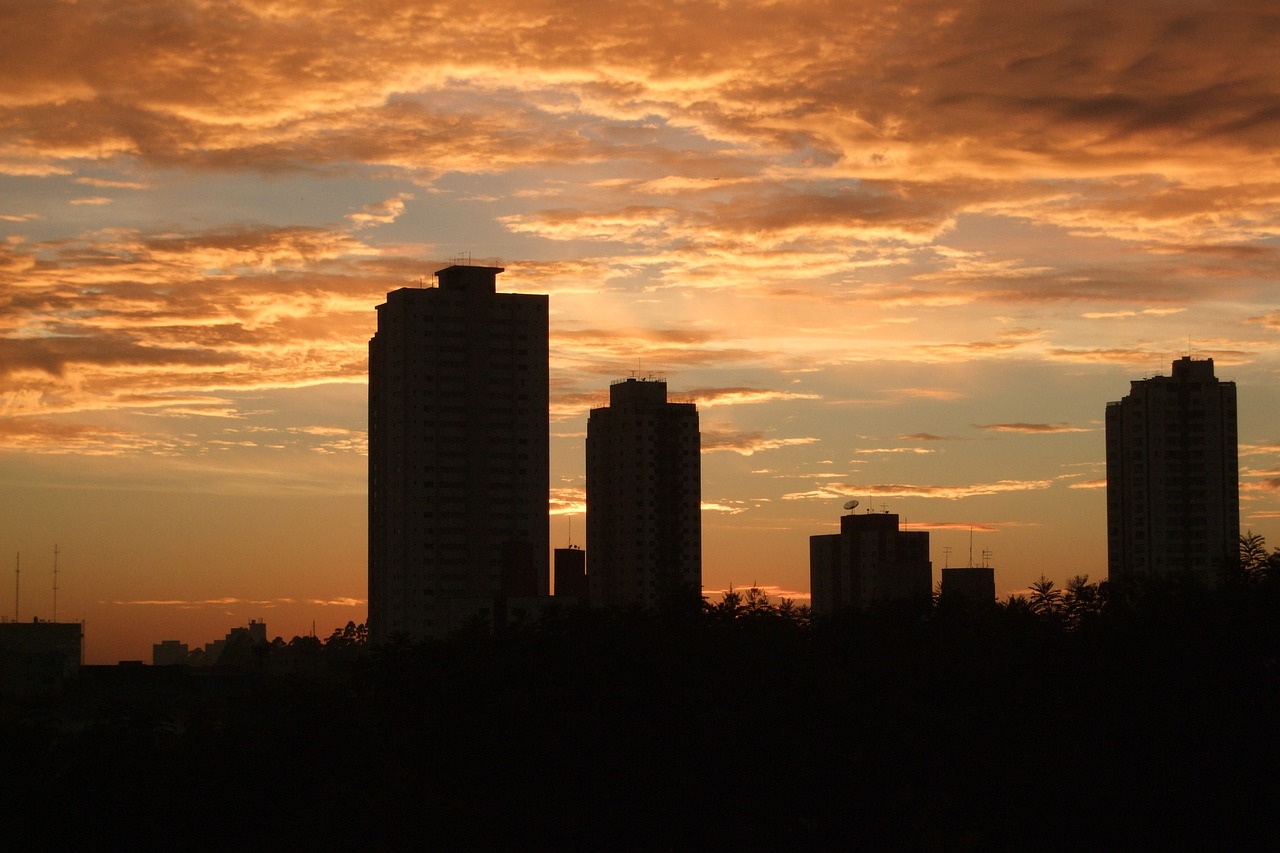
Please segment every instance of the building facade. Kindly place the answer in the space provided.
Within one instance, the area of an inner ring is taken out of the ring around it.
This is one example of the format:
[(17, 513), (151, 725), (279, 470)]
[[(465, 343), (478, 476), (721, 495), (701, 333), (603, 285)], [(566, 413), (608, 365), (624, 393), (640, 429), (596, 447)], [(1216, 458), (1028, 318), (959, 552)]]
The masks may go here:
[(589, 601), (586, 567), (585, 551), (576, 546), (571, 545), (564, 548), (556, 548), (554, 552), (553, 570), (554, 574), (554, 596), (558, 599), (576, 604), (585, 604)]
[(80, 624), (34, 620), (30, 622), (12, 622), (0, 623), (0, 694), (38, 694), (58, 690), (81, 670), (83, 651), (84, 626)]
[(667, 402), (667, 382), (633, 377), (611, 384), (609, 406), (590, 410), (586, 443), (587, 582), (593, 604), (656, 606), (670, 597), (701, 590), (701, 508), (700, 435), (697, 409), (693, 403)]
[(1113, 582), (1178, 577), (1214, 588), (1238, 560), (1239, 510), (1236, 386), (1216, 379), (1212, 359), (1196, 360), (1184, 356), (1172, 364), (1172, 375), (1132, 381), (1129, 395), (1106, 406), (1106, 437), (1108, 556), (1109, 577)]
[(860, 514), (850, 512), (840, 518), (840, 533), (810, 536), (811, 607), (815, 615), (829, 616), (846, 609), (862, 609), (888, 602), (900, 602), (927, 605), (932, 597), (932, 566), (929, 555), (929, 535), (927, 531), (901, 531), (898, 514), (869, 512)]
[(980, 606), (993, 605), (996, 600), (994, 568), (987, 566), (942, 568), (939, 593), (940, 603)]
[(497, 293), (496, 278), (502, 268), (454, 265), (437, 272), (438, 288), (400, 288), (377, 307), (378, 326), (369, 348), (369, 638), (377, 644), (397, 634), (413, 638), (441, 636), (476, 619), (493, 620), (521, 600), (547, 596), (549, 587), (548, 306), (547, 296)]

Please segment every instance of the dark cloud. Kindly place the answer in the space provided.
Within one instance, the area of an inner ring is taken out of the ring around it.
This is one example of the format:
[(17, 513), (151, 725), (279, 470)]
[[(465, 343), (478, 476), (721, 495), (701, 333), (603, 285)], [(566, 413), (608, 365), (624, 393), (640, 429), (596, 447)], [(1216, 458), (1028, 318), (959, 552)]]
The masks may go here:
[(0, 377), (8, 378), (17, 373), (34, 370), (54, 376), (62, 376), (68, 364), (90, 364), (138, 367), (179, 366), (213, 367), (230, 363), (235, 359), (226, 355), (195, 348), (173, 348), (157, 347), (129, 336), (98, 335), (60, 338), (0, 338)]
[[(1066, 0), (1016, 7), (1000, 0), (972, 0), (944, 8), (926, 0), (889, 6), (768, 4), (638, 3), (592, 9), (564, 0), (508, 5), (465, 3), (276, 4), (269, 13), (247, 5), (210, 6), (148, 2), (122, 5), (105, 2), (20, 4), (7, 15), (0, 64), (26, 138), (68, 145), (119, 145), (160, 161), (205, 151), (211, 166), (326, 164), (346, 158), (391, 163), (417, 152), (449, 151), (478, 164), (523, 150), (556, 160), (630, 146), (652, 146), (651, 134), (545, 133), (553, 117), (568, 129), (575, 111), (542, 109), (543, 101), (607, 115), (667, 113), (734, 139), (749, 135), (806, 163), (883, 163), (901, 161), (904, 140), (985, 163), (1017, 163), (1016, 153), (1048, 158), (1064, 164), (1132, 162), (1174, 142), (1268, 150), (1278, 124), (1274, 46), (1280, 20), (1268, 3), (1235, 3), (1230, 10), (1192, 5), (1141, 9)], [(406, 93), (435, 88), (448, 95), (438, 113)], [(347, 130), (329, 136), (315, 131), (317, 114)], [(479, 97), (506, 100), (501, 111), (484, 112)], [(521, 84), (532, 92), (523, 102), (501, 87)], [(564, 90), (560, 98), (538, 88), (554, 78)], [(471, 75), (457, 73), (457, 57), (466, 57)], [(536, 114), (543, 133), (533, 132), (528, 118)]]

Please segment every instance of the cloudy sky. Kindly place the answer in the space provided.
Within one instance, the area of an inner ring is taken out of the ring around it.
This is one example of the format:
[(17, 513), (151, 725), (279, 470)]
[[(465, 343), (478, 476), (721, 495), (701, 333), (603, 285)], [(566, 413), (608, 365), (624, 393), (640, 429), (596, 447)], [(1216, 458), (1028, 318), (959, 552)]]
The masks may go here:
[(704, 580), (707, 590), (756, 584), (805, 599), (809, 534), (835, 531), (846, 499), (900, 514), (909, 525), (931, 530), (934, 568), (990, 562), (1002, 597), (1039, 577), (1105, 576), (1104, 405), (1183, 354), (1210, 358), (1239, 387), (1242, 523), (1280, 546), (1280, 23), (1274, 2), (822, 2), (818, 0), (429, 2), (2, 0), (0, 19), (0, 552), (14, 554), (17, 584), (0, 583), (3, 618), (85, 619), (88, 662), (150, 657), (150, 644), (170, 637), (201, 645), (256, 617), (285, 638), (366, 618), (366, 346), (385, 292), (423, 282), (456, 257), (504, 267), (500, 290), (551, 295), (552, 544), (581, 543), (585, 415), (617, 377), (655, 374), (700, 408), (704, 449)]

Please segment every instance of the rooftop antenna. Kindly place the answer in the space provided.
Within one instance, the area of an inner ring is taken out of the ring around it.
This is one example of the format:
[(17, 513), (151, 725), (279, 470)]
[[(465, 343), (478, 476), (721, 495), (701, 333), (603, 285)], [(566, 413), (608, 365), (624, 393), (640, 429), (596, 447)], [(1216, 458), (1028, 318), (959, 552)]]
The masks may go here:
[(19, 618), (20, 573), (20, 552), (16, 554), (15, 577), (15, 602), (14, 621), (17, 622)]
[(53, 622), (57, 623), (57, 604), (58, 582), (58, 561), (59, 549), (55, 542), (54, 555), (53, 578)]
[(573, 547), (572, 538), (572, 516), (570, 513), (567, 517), (568, 527), (568, 540), (567, 545), (571, 548)]
[(949, 556), (951, 552), (952, 548), (949, 546), (943, 546), (944, 556), (944, 568), (949, 568)]
[(973, 526), (970, 524), (969, 549), (969, 556), (968, 567), (973, 568), (974, 566), (972, 561), (973, 547)]

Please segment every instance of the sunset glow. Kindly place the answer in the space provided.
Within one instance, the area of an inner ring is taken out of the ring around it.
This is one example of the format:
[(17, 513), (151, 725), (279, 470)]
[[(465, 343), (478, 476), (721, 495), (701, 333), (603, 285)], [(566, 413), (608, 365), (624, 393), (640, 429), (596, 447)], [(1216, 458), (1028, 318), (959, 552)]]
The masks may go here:
[[(589, 4), (551, 0), (511, 3), (94, 0), (0, 4), (0, 554), (21, 555), (19, 584), (0, 582), (3, 618), (84, 620), (87, 663), (146, 658), (163, 638), (200, 645), (255, 617), (286, 638), (366, 619), (366, 348), (387, 291), (422, 284), (453, 260), (505, 267), (498, 290), (551, 296), (551, 543), (584, 545), (584, 450), (587, 410), (606, 401), (609, 381), (634, 374), (664, 376), (673, 399), (698, 403), (703, 437), (703, 560), (706, 591), (757, 585), (805, 601), (809, 534), (834, 532), (847, 499), (930, 532), (935, 573), (989, 550), (1001, 598), (1041, 577), (1106, 576), (1103, 409), (1183, 354), (1214, 359), (1217, 377), (1238, 383), (1242, 525), (1280, 546), (1280, 19), (1273, 3), (905, 2), (895, 4), (700, 0)], [(55, 613), (53, 546), (60, 549)]]

